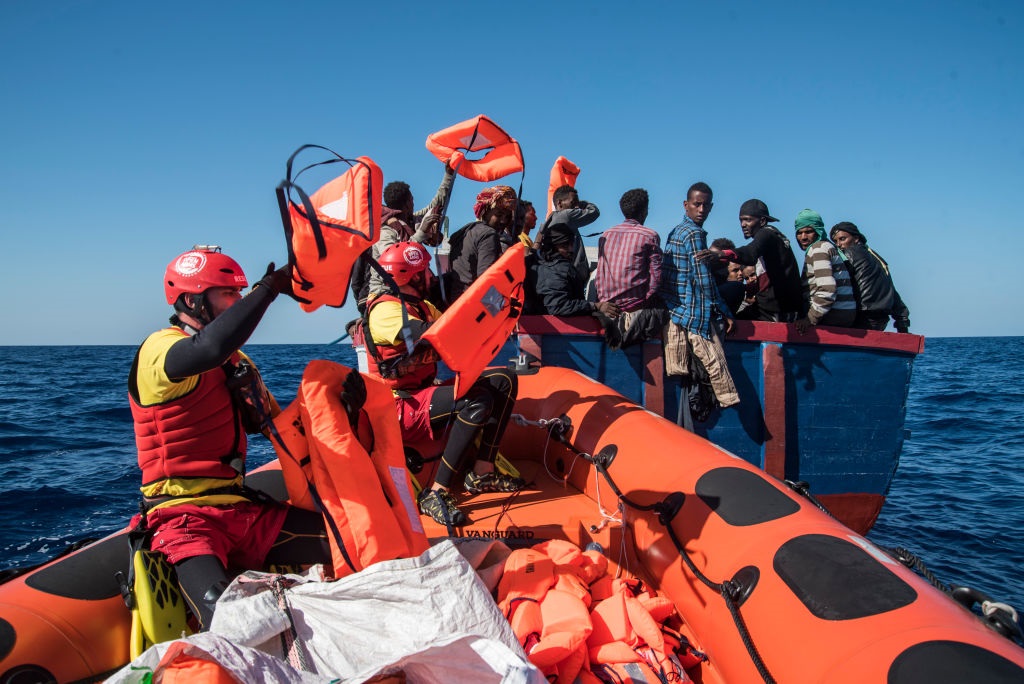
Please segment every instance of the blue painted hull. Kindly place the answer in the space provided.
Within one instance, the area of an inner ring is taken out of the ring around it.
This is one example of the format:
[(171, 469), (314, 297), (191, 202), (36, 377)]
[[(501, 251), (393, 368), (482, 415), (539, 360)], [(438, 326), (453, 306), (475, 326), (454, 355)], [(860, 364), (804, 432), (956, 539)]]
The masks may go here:
[[(897, 469), (905, 434), (906, 403), (914, 358), (923, 348), (923, 338), (915, 335), (823, 328), (799, 336), (793, 327), (783, 324), (740, 322), (725, 344), (729, 367), (742, 400), (738, 406), (713, 412), (706, 422), (695, 422), (693, 431), (781, 480), (801, 481), (846, 524), (862, 534), (874, 523)], [(664, 375), (660, 340), (617, 351), (609, 349), (593, 319), (559, 319), (551, 317), (523, 317), (519, 337), (508, 342), (496, 362), (513, 357), (517, 347), (541, 359), (543, 365), (573, 368), (615, 390), (626, 398), (672, 420), (679, 420), (679, 381)]]

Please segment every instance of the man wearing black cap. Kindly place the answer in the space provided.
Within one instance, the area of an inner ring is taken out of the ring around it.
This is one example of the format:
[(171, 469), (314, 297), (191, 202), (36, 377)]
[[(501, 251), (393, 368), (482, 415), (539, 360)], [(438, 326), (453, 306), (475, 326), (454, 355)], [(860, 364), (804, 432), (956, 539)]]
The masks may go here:
[(854, 327), (883, 331), (891, 315), (897, 332), (909, 333), (909, 310), (894, 287), (887, 263), (883, 258), (867, 246), (866, 239), (857, 226), (850, 222), (840, 222), (831, 228), (830, 237), (846, 258), (858, 306)]
[(743, 235), (752, 242), (732, 250), (723, 250), (719, 255), (707, 250), (696, 255), (699, 260), (724, 257), (744, 265), (756, 267), (760, 283), (756, 299), (758, 310), (757, 320), (790, 322), (799, 317), (802, 306), (801, 274), (788, 239), (776, 227), (768, 224), (779, 220), (771, 216), (765, 203), (758, 199), (750, 199), (743, 203), (738, 214)]

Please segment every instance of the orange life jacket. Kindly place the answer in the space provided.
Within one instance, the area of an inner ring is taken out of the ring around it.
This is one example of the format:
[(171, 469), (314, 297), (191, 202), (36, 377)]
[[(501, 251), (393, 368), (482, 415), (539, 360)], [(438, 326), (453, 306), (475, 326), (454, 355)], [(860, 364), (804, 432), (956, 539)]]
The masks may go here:
[[(339, 156), (325, 163), (344, 162), (350, 167), (346, 172), (326, 184), (309, 197), (295, 182), (302, 171), (292, 179), (292, 163), (299, 152), (312, 146), (307, 144), (294, 153), (287, 163), (287, 178), (278, 187), (277, 194), (289, 250), (289, 262), (292, 266), (293, 296), (306, 312), (312, 311), (323, 305), (341, 307), (346, 300), (351, 270), (358, 257), (377, 240), (381, 217), (383, 173), (373, 160), (364, 156), (351, 161)], [(293, 190), (298, 200), (290, 199)]]
[[(489, 118), (483, 115), (472, 118), (429, 135), (426, 140), (426, 148), (440, 160), (446, 163), (460, 175), (479, 182), (490, 182), (514, 173), (522, 172), (524, 168), (522, 153), (519, 143)], [(466, 158), (466, 152), (478, 152), (487, 150), (482, 158), (474, 160)]]
[(556, 160), (550, 172), (549, 185), (547, 200), (547, 215), (549, 215), (554, 211), (553, 200), (553, 193), (561, 186), (568, 185), (575, 187), (576, 181), (581, 169), (575, 164), (563, 156), (559, 156)]
[(595, 551), (581, 551), (575, 544), (562, 540), (550, 540), (526, 549), (517, 549), (507, 558), (497, 592), (499, 605), (532, 663), (553, 681), (593, 681), (594, 672), (604, 681), (632, 681), (640, 682), (689, 681), (676, 653), (684, 650), (679, 635), (659, 623), (676, 615), (674, 606), (668, 599), (653, 592), (643, 591), (627, 582), (607, 576), (607, 559)]
[(455, 397), (460, 398), (477, 379), (482, 371), (490, 364), (509, 337), (515, 326), (522, 309), (523, 287), (526, 272), (525, 259), (525, 247), (520, 243), (509, 247), (501, 257), (476, 279), (422, 335), (456, 375), (454, 387)]
[(335, 577), (343, 577), (382, 560), (415, 557), (428, 547), (404, 460), (404, 451), (392, 393), (388, 385), (378, 378), (363, 375), (368, 395), (361, 413), (367, 417), (373, 436), (369, 453), (352, 429), (340, 398), (343, 383), (352, 369), (327, 360), (313, 360), (306, 366), (296, 400), (274, 420), (273, 443), (278, 454), (287, 489), (293, 505), (323, 512), (328, 527)]

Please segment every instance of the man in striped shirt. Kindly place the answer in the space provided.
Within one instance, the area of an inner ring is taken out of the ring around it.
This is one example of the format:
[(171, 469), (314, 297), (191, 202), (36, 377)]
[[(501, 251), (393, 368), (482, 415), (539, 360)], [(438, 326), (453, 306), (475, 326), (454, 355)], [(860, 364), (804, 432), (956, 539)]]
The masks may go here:
[(806, 314), (795, 322), (797, 331), (802, 334), (808, 330), (810, 326), (821, 325), (848, 327), (853, 324), (856, 316), (857, 306), (850, 276), (842, 257), (836, 247), (826, 239), (823, 218), (814, 210), (806, 209), (799, 213), (795, 220), (796, 240), (805, 253), (803, 280)]

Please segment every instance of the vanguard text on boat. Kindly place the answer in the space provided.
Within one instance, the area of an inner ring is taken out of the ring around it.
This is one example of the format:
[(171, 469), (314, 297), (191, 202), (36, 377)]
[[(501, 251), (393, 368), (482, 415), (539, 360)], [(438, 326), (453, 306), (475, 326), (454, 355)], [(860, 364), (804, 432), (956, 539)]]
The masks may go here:
[[(502, 450), (534, 485), (510, 501), (506, 494), (479, 497), (466, 506), (473, 523), (460, 534), (466, 538), (496, 538), (515, 546), (558, 537), (583, 546), (597, 541), (614, 567), (659, 589), (674, 603), (682, 619), (681, 632), (709, 659), (694, 665), (693, 678), (705, 682), (784, 681), (927, 681), (940, 676), (969, 681), (1019, 681), (1024, 674), (1024, 651), (866, 540), (748, 463), (632, 403), (605, 386), (568, 369), (546, 368), (520, 378), (519, 425), (510, 430)], [(129, 618), (113, 574), (127, 562), (123, 532), (68, 555), (0, 587), (0, 671), (5, 682), (16, 682), (19, 671), (30, 681), (76, 681), (104, 675), (127, 662)], [(250, 483), (282, 497), (280, 472), (272, 467), (250, 477)], [(446, 536), (445, 530), (423, 519), (432, 539)]]

